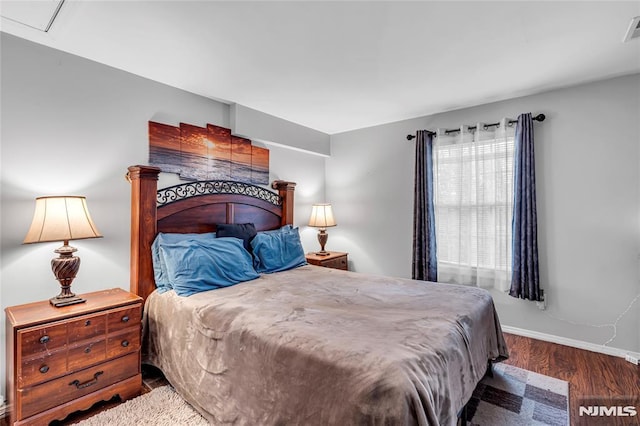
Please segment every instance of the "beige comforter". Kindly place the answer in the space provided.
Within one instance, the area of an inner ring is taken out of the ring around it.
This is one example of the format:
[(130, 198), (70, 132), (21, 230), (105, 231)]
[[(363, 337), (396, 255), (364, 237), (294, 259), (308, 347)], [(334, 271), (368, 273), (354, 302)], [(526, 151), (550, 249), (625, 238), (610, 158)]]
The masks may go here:
[(308, 265), (289, 271), (262, 276), (257, 280), (184, 298), (171, 292), (150, 295), (145, 308), (145, 361), (160, 368), (181, 395), (214, 424), (268, 425), (439, 424), (455, 424), (457, 416), (485, 372), (488, 359), (505, 359), (508, 355), (491, 296), (482, 289), (354, 273)]

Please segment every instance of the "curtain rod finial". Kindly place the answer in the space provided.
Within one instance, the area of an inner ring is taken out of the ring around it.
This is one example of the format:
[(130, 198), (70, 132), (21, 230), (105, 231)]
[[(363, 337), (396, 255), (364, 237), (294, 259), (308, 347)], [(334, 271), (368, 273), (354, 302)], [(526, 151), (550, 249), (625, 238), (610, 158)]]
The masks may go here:
[(532, 118), (535, 120), (541, 122), (545, 120), (546, 117), (545, 114), (544, 114), (541, 113)]
[(414, 135), (413, 135), (410, 134), (406, 136), (406, 139), (410, 141), (414, 139), (415, 138), (417, 137)]

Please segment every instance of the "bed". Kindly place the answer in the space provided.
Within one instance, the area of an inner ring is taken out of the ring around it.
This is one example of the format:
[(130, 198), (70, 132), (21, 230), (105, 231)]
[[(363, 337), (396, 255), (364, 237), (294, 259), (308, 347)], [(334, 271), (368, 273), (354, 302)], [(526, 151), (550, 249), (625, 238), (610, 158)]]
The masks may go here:
[(491, 297), (486, 291), (476, 288), (378, 276), (305, 265), (274, 273), (261, 274), (248, 282), (182, 297), (175, 291), (156, 291), (151, 248), (157, 233), (215, 233), (217, 224), (254, 223), (258, 231), (267, 233), (293, 224), (294, 182), (276, 181), (272, 186), (277, 192), (235, 182), (193, 182), (157, 191), (158, 168), (134, 165), (128, 169), (132, 186), (131, 231), (131, 291), (145, 298), (143, 361), (159, 368), (178, 393), (213, 424), (270, 425), (301, 424), (344, 424), (443, 425), (455, 424), (490, 363), (506, 359), (508, 353)]

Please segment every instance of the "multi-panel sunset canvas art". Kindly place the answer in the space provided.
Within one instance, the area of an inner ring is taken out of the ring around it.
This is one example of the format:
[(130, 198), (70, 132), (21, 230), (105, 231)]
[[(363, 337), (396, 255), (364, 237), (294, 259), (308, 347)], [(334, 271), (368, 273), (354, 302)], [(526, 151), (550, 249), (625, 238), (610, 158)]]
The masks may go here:
[(253, 146), (249, 139), (232, 136), (229, 129), (209, 124), (205, 127), (201, 127), (183, 123), (177, 127), (160, 123), (149, 121), (149, 165), (158, 166), (162, 171), (180, 174), (180, 178), (188, 180), (232, 180), (261, 185), (267, 185), (269, 178), (269, 149)]

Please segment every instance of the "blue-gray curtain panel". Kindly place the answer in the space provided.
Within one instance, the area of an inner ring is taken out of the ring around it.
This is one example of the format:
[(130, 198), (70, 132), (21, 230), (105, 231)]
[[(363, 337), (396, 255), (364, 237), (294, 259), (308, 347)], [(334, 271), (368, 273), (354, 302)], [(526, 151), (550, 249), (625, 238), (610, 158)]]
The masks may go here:
[(514, 181), (514, 201), (512, 225), (512, 276), (509, 294), (514, 297), (536, 301), (541, 300), (540, 294), (538, 258), (536, 197), (533, 122), (531, 113), (519, 115), (515, 132)]
[(437, 281), (437, 273), (436, 241), (433, 178), (433, 141), (431, 133), (423, 130), (417, 132), (416, 144), (414, 194), (413, 252), (412, 273), (412, 278), (418, 280)]

